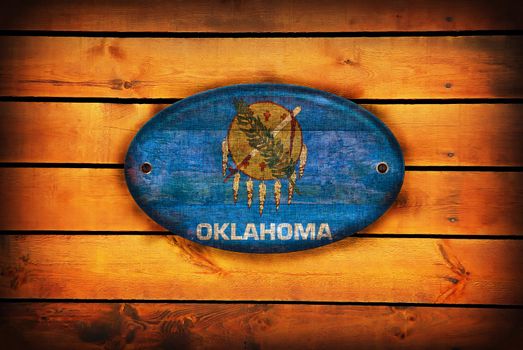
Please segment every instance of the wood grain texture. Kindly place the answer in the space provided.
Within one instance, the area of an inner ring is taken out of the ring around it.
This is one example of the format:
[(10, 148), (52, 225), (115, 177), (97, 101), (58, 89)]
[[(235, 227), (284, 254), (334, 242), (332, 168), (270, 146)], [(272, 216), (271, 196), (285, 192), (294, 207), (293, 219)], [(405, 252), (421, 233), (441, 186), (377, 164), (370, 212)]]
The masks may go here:
[(0, 272), (0, 298), (28, 298), (206, 300), (257, 300), (446, 303), (470, 304), (523, 304), (523, 294), (519, 286), (523, 277), (523, 240), (500, 240), (401, 238), (348, 238), (327, 246), (299, 252), (283, 254), (250, 254), (230, 252), (204, 246), (173, 236), (119, 235), (102, 236), (94, 235), (53, 236), (47, 235), (0, 236)]
[[(5, 230), (135, 231), (157, 231), (163, 229), (147, 217), (135, 203), (128, 192), (123, 173), (121, 169), (58, 169), (2, 168), (0, 172), (0, 195), (7, 204), (0, 211), (0, 229)], [(497, 173), (483, 172), (407, 172), (404, 185), (396, 202), (383, 217), (363, 231), (371, 233), (407, 233), (511, 235), (522, 234), (523, 220), (520, 214), (523, 207), (523, 174), (516, 172)]]
[[(1, 102), (0, 107), (0, 162), (77, 163), (122, 163), (131, 140), (142, 125), (167, 105), (155, 104), (68, 103)], [(365, 107), (387, 124), (400, 142), (407, 165), (432, 165), (503, 166), (523, 166), (523, 155), (520, 151), (523, 147), (523, 109), (521, 104), (415, 104), (396, 105), (366, 104)]]
[[(129, 196), (121, 169), (38, 169), (0, 168), (0, 274), (0, 337), (3, 347), (36, 349), (155, 348), (390, 348), (519, 348), (523, 342), (522, 239), (493, 239), (495, 235), (521, 235), (523, 224), (523, 172), (408, 172), (403, 190), (394, 207), (365, 233), (435, 234), (424, 238), (353, 237), (318, 249), (282, 255), (250, 255), (207, 248), (172, 235), (147, 218)], [(310, 86), (351, 98), (380, 99), (523, 98), (523, 36), (510, 35), (393, 37), (382, 32), (523, 30), (523, 3), (514, 1), (416, 1), (412, 0), (322, 1), (149, 1), (6, 1), (0, 2), (0, 30), (89, 31), (124, 32), (156, 32), (173, 38), (105, 38), (70, 32), (71, 37), (0, 36), (0, 96), (127, 98), (183, 98), (207, 89), (236, 83), (277, 82)], [(129, 141), (143, 123), (164, 106), (91, 103), (6, 103), (0, 103), (0, 162), (121, 163)], [(520, 104), (372, 105), (365, 106), (387, 123), (402, 143), (408, 165), (483, 165), (522, 166)], [(305, 38), (181, 38), (185, 32), (218, 33), (249, 32), (337, 32), (340, 37)], [(236, 303), (240, 300), (420, 303), (448, 304), (436, 307), (254, 304)], [(148, 304), (81, 303), (82, 299), (144, 299)], [(231, 304), (154, 303), (164, 299), (205, 301), (224, 300)], [(446, 234), (489, 235), (491, 239), (445, 239)], [(379, 37), (344, 37), (343, 32), (377, 32)], [(45, 298), (78, 299), (78, 303), (44, 303)], [(31, 230), (59, 230), (69, 235), (31, 234)], [(100, 231), (137, 232), (133, 235), (102, 235)], [(43, 302), (19, 303), (9, 298), (36, 298)], [(491, 304), (487, 307), (448, 307), (452, 304)], [(27, 234), (12, 235), (12, 230), (20, 230)]]
[(286, 83), (309, 86), (351, 98), (515, 98), (523, 97), (523, 82), (520, 78), (523, 68), (523, 36), (468, 36), (462, 37), (295, 38), (182, 38), (174, 39), (130, 38), (0, 37), (0, 45), (3, 49), (0, 61), (0, 95), (19, 96), (118, 97), (146, 98), (151, 97), (182, 98), (204, 90), (231, 84), (261, 82)]
[(89, 349), (101, 347), (111, 349), (170, 349), (174, 348), (195, 349), (297, 349), (342, 348), (349, 346), (360, 349), (393, 348), (407, 349), (460, 348), (494, 348), (517, 349), (523, 340), (523, 311), (501, 309), (362, 306), (241, 304), (234, 305), (206, 304), (149, 304), (131, 303), (121, 304), (19, 303), (0, 305), (0, 333), (7, 348), (40, 349)]
[(489, 1), (448, 0), (440, 1), (397, 1), (362, 0), (346, 2), (337, 0), (315, 1), (272, 0), (236, 1), (175, 1), (159, 0), (105, 1), (97, 0), (88, 2), (57, 0), (43, 2), (35, 1), (12, 1), (2, 1), (0, 8), (0, 29), (80, 31), (167, 32), (311, 32), (394, 31), (473, 30), (523, 29), (522, 2), (503, 0), (495, 2)]

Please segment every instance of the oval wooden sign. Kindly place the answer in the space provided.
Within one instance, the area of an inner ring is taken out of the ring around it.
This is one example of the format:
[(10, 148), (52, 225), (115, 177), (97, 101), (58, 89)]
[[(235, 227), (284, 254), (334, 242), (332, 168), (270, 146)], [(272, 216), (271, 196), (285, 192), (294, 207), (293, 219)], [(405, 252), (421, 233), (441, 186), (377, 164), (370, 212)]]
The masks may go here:
[(366, 227), (382, 215), (394, 201), (402, 185), (404, 174), (404, 163), (400, 147), (389, 129), (371, 113), (354, 103), (333, 94), (305, 87), (275, 84), (251, 84), (230, 86), (207, 91), (182, 100), (161, 111), (140, 130), (130, 145), (125, 162), (125, 173), (129, 190), (140, 207), (156, 222), (178, 235), (206, 245), (234, 251), (263, 253), (296, 251), (324, 245), (346, 237)]

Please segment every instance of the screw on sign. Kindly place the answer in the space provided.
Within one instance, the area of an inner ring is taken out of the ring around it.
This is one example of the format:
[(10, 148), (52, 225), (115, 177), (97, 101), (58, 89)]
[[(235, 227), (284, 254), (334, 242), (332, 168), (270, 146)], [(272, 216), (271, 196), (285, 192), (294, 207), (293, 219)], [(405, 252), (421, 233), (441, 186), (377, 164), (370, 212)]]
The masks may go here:
[(244, 252), (267, 253), (286, 252), (318, 247), (346, 237), (364, 228), (383, 215), (395, 199), (402, 185), (404, 174), (403, 156), (396, 140), (388, 128), (372, 114), (354, 103), (330, 93), (305, 87), (277, 84), (249, 84), (230, 86), (207, 91), (182, 100), (160, 112), (139, 131), (129, 148), (125, 163), (126, 180), (131, 194), (141, 208), (154, 220), (176, 234), (202, 244), (219, 248)]

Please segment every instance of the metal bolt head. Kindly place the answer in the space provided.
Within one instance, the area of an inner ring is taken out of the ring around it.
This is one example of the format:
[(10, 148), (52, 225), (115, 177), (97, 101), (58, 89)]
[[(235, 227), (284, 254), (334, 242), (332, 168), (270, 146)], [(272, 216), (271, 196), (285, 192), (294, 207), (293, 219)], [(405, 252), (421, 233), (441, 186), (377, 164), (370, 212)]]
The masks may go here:
[(150, 163), (146, 162), (141, 165), (141, 171), (146, 174), (150, 173), (152, 170), (152, 165)]
[(380, 162), (376, 167), (377, 172), (381, 174), (384, 174), (388, 172), (388, 165), (384, 162)]

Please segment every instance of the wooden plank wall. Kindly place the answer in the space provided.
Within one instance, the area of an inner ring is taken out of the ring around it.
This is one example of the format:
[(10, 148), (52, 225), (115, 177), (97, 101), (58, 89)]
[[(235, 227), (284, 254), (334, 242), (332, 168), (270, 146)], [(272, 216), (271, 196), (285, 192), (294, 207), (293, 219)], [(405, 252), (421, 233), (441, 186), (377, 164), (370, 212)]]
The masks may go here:
[[(297, 348), (521, 348), (523, 341), (523, 115), (523, 3), (514, 1), (308, 1), (142, 1), (4, 1), (0, 6), (0, 212), (0, 339), (6, 348), (64, 349), (207, 348), (248, 349)], [(143, 124), (166, 105), (203, 90), (224, 85), (250, 82), (295, 83), (329, 91), (361, 103), (392, 128), (405, 154), (407, 169), (404, 187), (393, 208), (377, 222), (354, 237), (314, 250), (278, 255), (240, 254), (200, 246), (164, 231), (141, 212), (126, 190), (122, 162), (129, 142)]]

